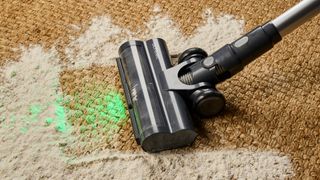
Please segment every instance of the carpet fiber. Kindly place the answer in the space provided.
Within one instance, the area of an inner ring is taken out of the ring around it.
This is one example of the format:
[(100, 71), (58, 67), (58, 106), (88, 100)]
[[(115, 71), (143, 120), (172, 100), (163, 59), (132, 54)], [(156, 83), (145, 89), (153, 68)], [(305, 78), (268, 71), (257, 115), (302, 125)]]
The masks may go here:
[[(109, 149), (140, 152), (141, 150), (134, 141), (131, 127), (125, 107), (122, 103), (124, 99), (116, 66), (101, 67), (98, 65), (70, 70), (62, 67), (71, 64), (66, 51), (72, 42), (83, 34), (91, 27), (93, 18), (106, 15), (110, 17), (113, 24), (134, 33), (139, 37), (147, 27), (156, 5), (164, 14), (168, 15), (180, 30), (185, 37), (192, 36), (198, 27), (203, 25), (203, 12), (208, 9), (212, 10), (214, 16), (225, 14), (235, 15), (236, 19), (244, 21), (244, 32), (273, 18), (295, 4), (297, 0), (280, 1), (268, 0), (257, 1), (251, 0), (218, 0), (184, 1), (180, 0), (170, 1), (155, 0), (146, 2), (142, 0), (128, 1), (115, 0), (109, 1), (55, 1), (45, 0), (33, 1), (3, 0), (0, 4), (0, 66), (4, 66), (14, 61), (18, 61), (21, 56), (21, 46), (28, 46), (39, 43), (45, 50), (49, 50), (54, 46), (57, 51), (62, 69), (59, 75), (59, 81), (64, 97), (70, 97), (70, 101), (64, 101), (63, 106), (78, 113), (69, 115), (68, 120), (74, 128), (73, 134), (79, 135), (79, 142), (65, 147), (64, 152), (71, 156), (85, 155), (98, 150)], [(200, 122), (201, 133), (193, 145), (182, 150), (184, 152), (209, 151), (223, 149), (248, 149), (253, 151), (270, 150), (276, 150), (289, 156), (293, 164), (294, 178), (299, 179), (318, 179), (320, 175), (320, 109), (320, 15), (308, 22), (286, 37), (272, 50), (256, 60), (236, 76), (219, 85), (218, 89), (224, 93), (227, 103), (225, 111), (218, 116), (211, 119), (207, 119)], [(103, 108), (108, 108), (108, 104), (96, 101), (101, 95), (101, 99), (108, 97), (120, 99), (112, 104), (118, 107), (115, 112), (105, 112), (101, 115), (115, 120), (114, 126), (99, 121), (97, 130), (89, 123), (91, 118), (96, 119), (90, 113), (90, 109), (99, 109), (101, 103)], [(117, 37), (108, 42), (118, 45)], [(91, 142), (92, 136), (98, 139)], [(117, 135), (111, 137), (110, 131)]]

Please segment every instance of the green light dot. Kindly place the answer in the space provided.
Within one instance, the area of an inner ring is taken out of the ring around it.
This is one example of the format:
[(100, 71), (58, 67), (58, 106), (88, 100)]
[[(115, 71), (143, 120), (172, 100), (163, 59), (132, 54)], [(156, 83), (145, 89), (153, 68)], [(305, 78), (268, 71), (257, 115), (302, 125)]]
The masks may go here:
[(95, 119), (95, 116), (93, 115), (87, 115), (86, 118), (85, 118), (87, 123), (90, 124), (94, 123)]
[(77, 103), (74, 105), (75, 109), (81, 109), (81, 104)]
[(97, 108), (98, 111), (101, 112), (104, 110), (104, 106), (102, 105), (98, 105)]
[(32, 105), (30, 108), (30, 114), (34, 116), (36, 116), (40, 114), (42, 110), (40, 105)]
[(63, 123), (58, 123), (55, 127), (56, 130), (60, 132), (65, 132), (66, 130), (66, 125)]
[(76, 110), (74, 114), (76, 116), (74, 117), (80, 118), (83, 114), (83, 112), (79, 110)]
[(108, 102), (112, 100), (112, 97), (109, 95), (108, 95), (104, 98), (105, 102)]
[(58, 104), (62, 103), (64, 99), (62, 97), (58, 97), (57, 99), (56, 97), (56, 103), (60, 103)]
[(99, 114), (101, 118), (107, 118), (107, 114), (103, 112), (99, 112), (101, 113)]
[(100, 124), (104, 126), (108, 125), (109, 123), (109, 121), (107, 120), (101, 120), (103, 121), (99, 121), (99, 125)]
[(20, 132), (25, 133), (29, 130), (28, 129), (27, 127), (22, 127), (21, 129), (20, 127)]
[(87, 108), (89, 114), (94, 114), (95, 111), (94, 108)]
[(45, 121), (47, 125), (53, 124), (51, 123), (55, 120), (52, 118), (46, 118), (46, 120)]
[(113, 110), (111, 109), (115, 108), (115, 104), (113, 102), (109, 102), (107, 106), (107, 110)]
[(56, 118), (53, 120), (56, 122), (55, 129), (60, 132), (66, 132), (68, 130), (69, 126), (69, 125), (66, 120), (66, 111), (63, 106), (60, 105), (62, 100), (61, 98), (57, 98), (55, 104), (55, 112)]
[(62, 106), (58, 105), (56, 105), (56, 109), (55, 114), (59, 117), (63, 117), (65, 116), (64, 112), (65, 114), (64, 109)]
[[(122, 121), (126, 119), (126, 109), (122, 100), (122, 95), (115, 91), (110, 91), (110, 89), (100, 88), (96, 86), (87, 88), (91, 88), (79, 94), (79, 96), (74, 98), (74, 114), (75, 119), (81, 119), (85, 121), (80, 127), (80, 134), (86, 134), (88, 133), (93, 135), (93, 138), (101, 133), (111, 135), (116, 132), (116, 130), (120, 128), (118, 122)], [(79, 101), (75, 101), (76, 98)]]

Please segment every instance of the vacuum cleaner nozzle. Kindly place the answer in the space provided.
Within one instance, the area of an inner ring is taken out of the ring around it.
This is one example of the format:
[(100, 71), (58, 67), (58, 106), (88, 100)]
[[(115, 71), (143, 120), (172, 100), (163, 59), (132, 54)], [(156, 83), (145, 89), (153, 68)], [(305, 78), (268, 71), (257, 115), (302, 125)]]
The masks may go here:
[(134, 133), (136, 140), (146, 152), (157, 152), (163, 150), (176, 148), (192, 144), (197, 134), (194, 129), (193, 123), (187, 106), (183, 98), (178, 92), (169, 90), (162, 71), (164, 71), (171, 67), (170, 56), (167, 49), (165, 41), (161, 39), (153, 39), (146, 41), (129, 41), (125, 43), (120, 47), (119, 52), (120, 58), (117, 58), (117, 63), (125, 93)]

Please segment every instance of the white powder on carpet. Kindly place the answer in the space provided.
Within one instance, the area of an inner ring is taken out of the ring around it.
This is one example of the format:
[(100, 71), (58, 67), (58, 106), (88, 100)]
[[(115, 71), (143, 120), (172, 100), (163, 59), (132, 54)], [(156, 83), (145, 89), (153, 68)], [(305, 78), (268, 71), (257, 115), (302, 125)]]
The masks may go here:
[[(4, 79), (3, 85), (0, 88), (0, 99), (3, 104), (0, 108), (0, 113), (3, 118), (13, 121), (20, 120), (18, 121), (25, 120), (27, 124), (30, 120), (31, 116), (38, 116), (40, 118), (49, 117), (53, 118), (54, 114), (52, 104), (57, 97), (59, 88), (59, 76), (60, 68), (58, 55), (55, 49), (53, 48), (46, 51), (39, 45), (35, 45), (28, 48), (22, 47), (21, 49), (22, 53), (19, 62), (11, 62), (0, 71)], [(35, 121), (38, 117), (34, 117)]]
[[(162, 38), (167, 42), (168, 48), (171, 54), (178, 54), (191, 47), (200, 47), (210, 53), (237, 38), (243, 33), (244, 21), (235, 19), (232, 15), (222, 15), (218, 17), (213, 17), (212, 12), (208, 10), (203, 14), (204, 22), (195, 30), (194, 34), (189, 37), (183, 36), (180, 30), (170, 18), (170, 17), (157, 13), (146, 25), (147, 28), (141, 33), (134, 33), (113, 24), (108, 17), (97, 17), (92, 20), (91, 25), (85, 32), (85, 33), (70, 43), (65, 52), (66, 52), (69, 68), (81, 68), (90, 66), (93, 63), (102, 65), (103, 64), (115, 64), (115, 59), (118, 55), (119, 46), (124, 42), (130, 40), (146, 40), (152, 38)], [(156, 12), (161, 11), (156, 8)]]
[[(103, 176), (116, 179), (145, 179), (184, 179), (188, 176), (188, 179), (270, 179), (284, 179), (289, 177), (293, 174), (290, 161), (287, 156), (281, 156), (277, 153), (271, 152), (254, 152), (240, 149), (238, 150), (225, 150), (208, 152), (186, 153), (179, 153), (165, 152), (158, 154), (136, 153), (135, 154), (129, 153), (107, 151), (77, 159), (69, 162), (69, 168), (71, 168), (73, 173), (79, 175), (79, 177), (87, 177), (97, 179)], [(92, 172), (91, 169), (98, 169), (102, 170), (98, 172)], [(88, 172), (83, 176), (83, 171)]]
[[(20, 129), (26, 123), (21, 123), (23, 119), (30, 118), (30, 106), (39, 105), (46, 108), (37, 111), (36, 117), (40, 119), (57, 116), (53, 111), (52, 103), (61, 92), (58, 83), (60, 68), (58, 55), (54, 47), (46, 51), (39, 45), (22, 48), (22, 53), (19, 62), (13, 62), (4, 67), (0, 72), (2, 78), (0, 89), (0, 174), (2, 179), (25, 178), (53, 178), (57, 179), (66, 178), (91, 178), (95, 179), (108, 178), (122, 179), (139, 178), (153, 179), (158, 178), (195, 179), (244, 178), (281, 179), (290, 177), (293, 173), (289, 158), (272, 152), (255, 152), (244, 150), (224, 150), (209, 152), (199, 152), (175, 154), (171, 152), (150, 155), (145, 153), (132, 154), (111, 151), (101, 152), (84, 157), (65, 158), (59, 149), (59, 143), (62, 147), (65, 139), (53, 129), (43, 126), (43, 121), (30, 122), (34, 125), (39, 125), (38, 128), (30, 129), (22, 133)], [(243, 31), (243, 21), (237, 20), (231, 15), (223, 15), (216, 18), (212, 16), (211, 12), (207, 10), (203, 24), (198, 28), (192, 36), (188, 37), (183, 36), (179, 29), (169, 17), (159, 14), (162, 9), (156, 9), (156, 14), (147, 24), (147, 30), (139, 35), (114, 25), (108, 17), (98, 17), (92, 20), (91, 25), (84, 34), (73, 40), (65, 50), (68, 62), (68, 68), (80, 68), (87, 67), (94, 63), (102, 65), (114, 64), (112, 57), (116, 57), (119, 45), (123, 42), (130, 39), (143, 39), (157, 37), (161, 37), (166, 40), (171, 53), (179, 53), (187, 48), (196, 46), (201, 47), (210, 52), (240, 36)]]
[[(0, 97), (2, 105), (0, 108), (0, 116), (1, 120), (0, 125), (0, 175), (1, 179), (27, 179), (31, 176), (35, 176), (43, 178), (54, 169), (54, 172), (62, 171), (65, 165), (58, 143), (65, 140), (54, 128), (46, 127), (45, 119), (48, 118), (54, 119), (58, 114), (56, 114), (56, 99), (61, 93), (59, 86), (59, 77), (60, 67), (58, 54), (54, 48), (45, 51), (40, 45), (35, 45), (28, 48), (23, 47), (21, 57), (18, 62), (14, 62), (10, 63), (2, 69), (0, 71), (2, 78), (0, 89)], [(60, 174), (52, 174), (48, 177), (53, 178)]]

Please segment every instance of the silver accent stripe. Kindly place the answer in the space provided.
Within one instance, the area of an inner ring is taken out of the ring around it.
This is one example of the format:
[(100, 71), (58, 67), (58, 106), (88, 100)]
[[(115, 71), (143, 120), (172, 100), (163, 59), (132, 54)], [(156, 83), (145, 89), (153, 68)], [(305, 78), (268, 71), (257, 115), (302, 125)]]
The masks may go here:
[[(165, 104), (163, 98), (162, 94), (160, 90), (160, 89), (157, 88), (158, 95), (160, 96), (161, 103), (164, 104)], [(169, 119), (168, 113), (166, 109), (167, 108), (162, 108), (164, 112), (166, 120), (167, 119)], [(156, 75), (153, 65), (150, 65), (151, 70), (154, 76), (155, 75)], [(157, 87), (159, 87), (159, 83), (157, 78), (154, 78), (155, 84), (156, 82)], [(148, 58), (148, 59), (152, 59), (151, 58), (149, 51), (148, 50), (146, 51)], [(145, 47), (147, 47), (147, 44), (145, 40), (144, 43)], [(171, 126), (168, 126), (170, 130), (171, 133), (172, 131), (172, 130)], [(160, 61), (160, 66), (163, 67), (163, 66)], [(155, 41), (153, 40), (152, 40), (153, 42)]]
[[(174, 108), (176, 112), (180, 112), (178, 107), (177, 105), (177, 101), (172, 91), (168, 91), (169, 93), (169, 95), (173, 102), (173, 108)], [(159, 56), (161, 59), (159, 60), (162, 68), (163, 70), (165, 67), (165, 65), (163, 61), (164, 59), (162, 55), (163, 54), (159, 54)], [(160, 48), (159, 41), (157, 39), (153, 39), (153, 40), (155, 43), (156, 48)], [(180, 123), (182, 122), (181, 119), (178, 119), (178, 121), (180, 127), (183, 127), (183, 124)], [(181, 116), (177, 117), (179, 118)], [(168, 124), (170, 124), (169, 122)], [(171, 127), (170, 128), (171, 130)]]
[[(156, 128), (156, 131), (158, 131), (157, 125), (156, 125), (154, 112), (152, 108), (148, 108), (148, 107), (152, 107), (151, 101), (150, 100), (150, 96), (147, 88), (146, 83), (143, 72), (143, 70), (140, 63), (138, 63), (135, 61), (134, 60), (135, 66), (136, 66), (139, 80), (139, 82), (144, 82), (142, 83), (140, 83), (142, 89), (144, 93), (143, 94), (147, 107), (148, 114), (150, 115), (150, 120), (153, 128)], [(134, 57), (135, 58), (140, 60), (140, 59), (137, 48), (136, 46), (132, 46), (132, 53)], [(142, 113), (144, 112), (140, 112), (138, 113)], [(140, 80), (141, 77), (141, 81)]]
[[(159, 54), (159, 55), (161, 58), (161, 60), (159, 60), (160, 65), (162, 70), (165, 69), (167, 69), (163, 60), (164, 59), (162, 55), (162, 53)], [(161, 49), (160, 48), (159, 40), (157, 39), (152, 39), (152, 41), (153, 41), (155, 46), (156, 46), (157, 49)]]

